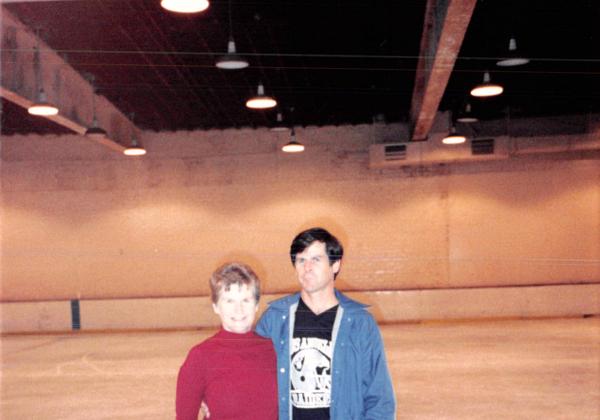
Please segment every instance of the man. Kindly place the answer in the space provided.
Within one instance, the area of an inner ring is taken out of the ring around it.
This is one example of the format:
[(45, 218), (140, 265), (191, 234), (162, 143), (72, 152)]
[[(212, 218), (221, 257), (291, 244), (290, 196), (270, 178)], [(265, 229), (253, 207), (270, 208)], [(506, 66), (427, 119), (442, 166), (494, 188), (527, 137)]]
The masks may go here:
[(336, 420), (378, 420), (395, 419), (395, 396), (385, 357), (381, 335), (374, 319), (367, 311), (365, 305), (350, 299), (334, 288), (334, 281), (339, 271), (343, 254), (343, 247), (335, 237), (323, 228), (312, 228), (297, 235), (290, 248), (291, 261), (295, 268), (301, 289), (300, 293), (287, 296), (271, 303), (256, 327), (257, 334), (271, 338), (277, 354), (279, 413), (279, 420), (327, 419)]

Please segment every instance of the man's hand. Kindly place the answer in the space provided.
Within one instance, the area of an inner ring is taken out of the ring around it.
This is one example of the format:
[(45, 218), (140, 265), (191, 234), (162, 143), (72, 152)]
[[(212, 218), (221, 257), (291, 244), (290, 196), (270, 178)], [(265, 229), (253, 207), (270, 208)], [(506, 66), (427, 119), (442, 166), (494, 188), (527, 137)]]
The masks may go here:
[(202, 401), (200, 409), (201, 413), (202, 413), (203, 419), (208, 419), (210, 416), (210, 412), (208, 407), (204, 401)]

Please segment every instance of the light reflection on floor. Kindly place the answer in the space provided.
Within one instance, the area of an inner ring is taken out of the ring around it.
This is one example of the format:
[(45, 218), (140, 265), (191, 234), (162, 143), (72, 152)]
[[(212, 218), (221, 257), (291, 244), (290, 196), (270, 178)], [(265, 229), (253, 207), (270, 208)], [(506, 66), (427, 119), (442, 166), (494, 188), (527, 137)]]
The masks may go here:
[[(414, 324), (387, 325), (382, 328), (398, 401), (398, 419), (600, 419), (600, 318), (576, 319)], [(1, 418), (6, 420), (35, 419), (57, 420), (134, 419), (174, 419), (174, 396), (177, 371), (189, 348), (215, 331), (181, 331), (176, 332), (113, 333), (5, 336), (1, 339), (2, 351)]]

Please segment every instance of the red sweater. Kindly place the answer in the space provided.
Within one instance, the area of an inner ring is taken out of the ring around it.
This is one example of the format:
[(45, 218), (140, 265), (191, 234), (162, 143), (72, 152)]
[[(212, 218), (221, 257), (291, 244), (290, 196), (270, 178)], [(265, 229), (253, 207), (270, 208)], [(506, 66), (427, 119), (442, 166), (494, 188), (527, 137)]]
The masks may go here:
[(277, 396), (276, 357), (271, 341), (261, 337), (252, 332), (241, 334), (232, 333), (221, 329), (217, 334), (192, 348), (179, 372), (177, 385), (176, 404), (177, 420), (197, 420), (201, 401), (205, 401), (210, 411), (210, 420), (234, 419), (241, 420), (277, 420), (278, 413)]

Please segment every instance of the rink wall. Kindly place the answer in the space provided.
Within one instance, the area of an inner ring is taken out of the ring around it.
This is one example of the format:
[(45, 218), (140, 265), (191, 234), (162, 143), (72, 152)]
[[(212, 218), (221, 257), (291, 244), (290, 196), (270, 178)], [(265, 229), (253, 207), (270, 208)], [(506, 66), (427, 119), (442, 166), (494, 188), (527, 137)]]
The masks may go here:
[[(509, 152), (503, 159), (459, 161), (446, 154), (444, 162), (402, 165), (380, 169), (370, 166), (369, 146), (405, 136), (403, 125), (379, 125), (297, 128), (297, 138), (308, 146), (305, 153), (287, 156), (278, 149), (290, 138), (261, 129), (162, 133), (144, 133), (142, 138), (148, 153), (144, 158), (127, 158), (78, 136), (11, 136), (2, 138), (2, 200), (0, 210), (1, 248), (1, 296), (4, 325), (60, 325), (69, 320), (70, 301), (80, 302), (82, 328), (119, 328), (122, 319), (146, 329), (146, 319), (171, 318), (149, 322), (149, 327), (187, 327), (215, 317), (196, 312), (209, 292), (207, 280), (211, 272), (224, 261), (239, 260), (252, 264), (263, 282), (263, 292), (268, 295), (287, 293), (297, 288), (288, 253), (290, 241), (301, 229), (318, 225), (328, 228), (343, 241), (346, 252), (338, 283), (339, 289), (359, 293), (362, 300), (378, 302), (373, 308), (380, 322), (450, 317), (525, 316), (544, 306), (543, 316), (589, 313), (597, 300), (600, 277), (600, 130), (594, 126), (583, 135), (508, 138)], [(109, 315), (129, 306), (129, 315), (114, 319)], [(579, 308), (580, 290), (596, 293), (583, 297), (584, 309)], [(181, 305), (195, 315), (189, 317), (176, 309)], [(32, 319), (20, 319), (20, 313), (31, 313)]]
[[(370, 311), (379, 323), (414, 322), (424, 321), (523, 318), (572, 317), (600, 315), (600, 284), (577, 285), (441, 290), (364, 292), (349, 292), (349, 296), (370, 305)], [(26, 332), (60, 332), (72, 330), (92, 331), (140, 330), (204, 328), (213, 328), (219, 326), (219, 319), (213, 312), (209, 297), (187, 297), (181, 298), (126, 299), (110, 300), (78, 300), (79, 314), (73, 318), (72, 301), (0, 303), (0, 333)], [(265, 309), (267, 303), (281, 295), (267, 295), (262, 298), (259, 314)]]

